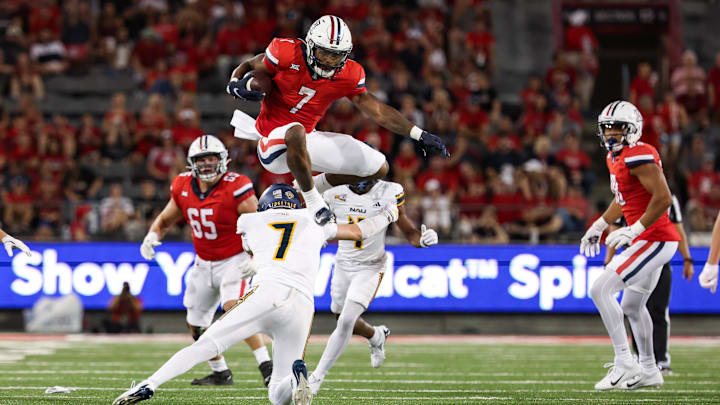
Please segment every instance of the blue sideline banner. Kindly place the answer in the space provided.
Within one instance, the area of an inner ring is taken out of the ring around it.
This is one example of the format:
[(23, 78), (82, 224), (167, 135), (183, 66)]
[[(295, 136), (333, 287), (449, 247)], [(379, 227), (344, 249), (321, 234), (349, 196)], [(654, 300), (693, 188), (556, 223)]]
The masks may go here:
[[(495, 246), (441, 245), (426, 249), (404, 246), (389, 246), (389, 261), (384, 277), (370, 309), (376, 311), (428, 312), (596, 312), (587, 289), (603, 270), (601, 261), (580, 256), (577, 245), (544, 245), (540, 246), (512, 245)], [(105, 309), (114, 295), (120, 293), (124, 281), (129, 282), (132, 292), (142, 298), (146, 310), (181, 310), (186, 274), (192, 267), (194, 256), (191, 243), (166, 243), (160, 247), (155, 260), (148, 262), (139, 255), (139, 243), (30, 243), (33, 253), (31, 257), (16, 252), (14, 258), (0, 258), (0, 308), (28, 308), (41, 296), (57, 296), (75, 292), (82, 300), (86, 309)], [(697, 277), (708, 252), (708, 248), (692, 248), (692, 254), (696, 261), (696, 273), (691, 282), (682, 279), (682, 261), (678, 252), (673, 261), (671, 313), (720, 313), (720, 298), (699, 287)], [(330, 282), (336, 246), (331, 245), (323, 250), (315, 288), (317, 310), (328, 311), (330, 306)]]

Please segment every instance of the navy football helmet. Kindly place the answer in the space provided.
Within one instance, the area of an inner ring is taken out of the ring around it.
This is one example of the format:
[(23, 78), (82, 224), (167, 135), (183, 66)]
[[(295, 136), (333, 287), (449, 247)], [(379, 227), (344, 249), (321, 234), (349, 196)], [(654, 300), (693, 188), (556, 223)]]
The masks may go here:
[(290, 185), (282, 183), (277, 183), (270, 186), (263, 192), (258, 201), (258, 211), (263, 211), (269, 209), (279, 208), (292, 209), (298, 209), (303, 208), (300, 198), (296, 190)]

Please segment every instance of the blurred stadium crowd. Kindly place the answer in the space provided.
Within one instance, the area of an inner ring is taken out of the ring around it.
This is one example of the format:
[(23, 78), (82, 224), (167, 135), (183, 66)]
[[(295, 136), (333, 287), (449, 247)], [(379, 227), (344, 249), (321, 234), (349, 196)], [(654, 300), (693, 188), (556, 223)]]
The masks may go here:
[[(354, 56), (366, 69), (368, 90), (400, 111), (419, 126), (443, 137), (451, 147), (452, 159), (424, 159), (412, 143), (368, 122), (346, 99), (335, 104), (318, 126), (324, 130), (351, 134), (376, 146), (389, 157), (392, 179), (405, 186), (409, 216), (436, 229), (445, 242), (501, 243), (510, 240), (574, 241), (599, 212), (590, 199), (598, 176), (607, 176), (602, 161), (604, 153), (595, 142), (580, 142), (594, 135), (594, 117), (588, 106), (598, 68), (598, 42), (580, 14), (572, 17), (564, 32), (564, 44), (547, 70), (529, 78), (515, 109), (502, 106), (492, 80), (495, 69), (493, 18), (482, 0), (419, 0), (414, 2), (281, 0), (277, 1), (120, 0), (110, 1), (3, 0), (0, 5), (0, 181), (2, 197), (2, 227), (10, 233), (37, 240), (140, 239), (168, 198), (169, 181), (185, 168), (185, 150), (193, 139), (206, 131), (218, 134), (231, 152), (231, 169), (251, 176), (258, 192), (274, 182), (291, 180), (264, 171), (258, 163), (253, 143), (232, 137), (228, 114), (213, 126), (205, 119), (218, 101), (231, 102), (223, 90), (231, 69), (249, 56), (262, 52), (272, 37), (303, 37), (311, 21), (323, 14), (339, 15), (352, 27)], [(649, 64), (640, 64), (630, 87), (630, 100), (642, 110), (645, 124), (643, 140), (659, 148), (672, 189), (685, 201), (692, 230), (709, 230), (720, 203), (720, 177), (713, 152), (720, 148), (720, 52), (706, 71), (691, 51), (686, 52), (667, 80), (660, 80)], [(170, 236), (184, 240), (190, 234), (180, 227)]]

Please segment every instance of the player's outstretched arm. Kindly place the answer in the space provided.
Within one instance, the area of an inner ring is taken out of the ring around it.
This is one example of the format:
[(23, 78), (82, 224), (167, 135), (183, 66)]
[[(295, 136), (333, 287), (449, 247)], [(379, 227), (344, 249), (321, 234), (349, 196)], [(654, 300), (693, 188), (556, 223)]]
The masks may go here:
[(20, 240), (13, 237), (8, 234), (1, 229), (0, 230), (0, 239), (2, 242), (9, 257), (13, 257), (13, 248), (19, 249), (27, 255), (30, 256), (31, 252), (29, 248), (25, 243)]
[(180, 220), (183, 216), (182, 212), (173, 199), (170, 199), (165, 207), (160, 214), (156, 217), (143, 241), (140, 249), (141, 251), (141, 255), (147, 260), (152, 260), (155, 254), (154, 247), (161, 245), (160, 241), (167, 233), (172, 226)]
[(440, 155), (449, 159), (450, 156), (444, 143), (439, 137), (421, 129), (409, 121), (396, 109), (383, 103), (370, 93), (366, 91), (355, 96), (352, 100), (356, 107), (362, 111), (367, 116), (379, 125), (395, 133), (406, 135), (419, 142), (423, 150), (426, 155)]
[(384, 207), (380, 214), (356, 223), (335, 225), (336, 224), (326, 225), (326, 227), (337, 227), (334, 231), (329, 232), (328, 240), (362, 240), (381, 232), (384, 232), (390, 224), (398, 220), (399, 215), (397, 206), (393, 203)]
[(423, 224), (419, 230), (406, 214), (405, 206), (398, 207), (399, 215), (396, 223), (408, 241), (414, 246), (420, 248), (428, 247), (438, 243), (438, 234), (432, 229), (428, 228)]
[(700, 284), (704, 288), (708, 288), (713, 294), (716, 291), (718, 283), (718, 262), (720, 258), (720, 212), (719, 212), (713, 227), (709, 254), (706, 262), (698, 279)]

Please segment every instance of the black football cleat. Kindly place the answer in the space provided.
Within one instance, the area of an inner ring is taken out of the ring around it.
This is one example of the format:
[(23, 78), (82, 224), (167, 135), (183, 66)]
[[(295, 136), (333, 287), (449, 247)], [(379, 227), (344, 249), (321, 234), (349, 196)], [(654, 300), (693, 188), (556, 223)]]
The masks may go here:
[(258, 367), (260, 371), (263, 378), (263, 382), (266, 387), (270, 386), (269, 385), (273, 369), (273, 364), (271, 360), (267, 360), (269, 361), (262, 362)]
[(292, 366), (293, 379), (291, 379), (292, 391), (292, 403), (295, 405), (311, 405), (313, 395), (308, 380), (307, 368), (305, 362), (302, 360), (295, 360)]
[(134, 404), (141, 401), (147, 400), (152, 398), (154, 394), (154, 390), (150, 386), (149, 384), (145, 384), (141, 383), (140, 385), (136, 386), (134, 381), (133, 381), (129, 390), (128, 390), (122, 394), (113, 401), (112, 405), (127, 405)]
[(229, 369), (219, 372), (214, 372), (201, 379), (194, 379), (191, 381), (191, 385), (233, 385), (233, 380), (231, 371)]

